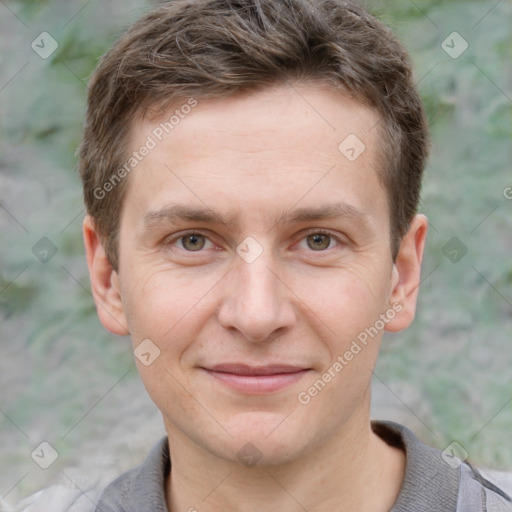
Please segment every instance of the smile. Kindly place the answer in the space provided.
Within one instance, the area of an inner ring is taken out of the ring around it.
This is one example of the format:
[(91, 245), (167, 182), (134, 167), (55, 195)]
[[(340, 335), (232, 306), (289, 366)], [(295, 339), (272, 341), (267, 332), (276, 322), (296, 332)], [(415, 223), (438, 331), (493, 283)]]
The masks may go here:
[(210, 368), (203, 368), (212, 378), (233, 390), (238, 392), (250, 394), (260, 394), (271, 393), (279, 391), (292, 385), (299, 381), (310, 370), (296, 366), (284, 365), (250, 366), (242, 364), (224, 364), (214, 366)]

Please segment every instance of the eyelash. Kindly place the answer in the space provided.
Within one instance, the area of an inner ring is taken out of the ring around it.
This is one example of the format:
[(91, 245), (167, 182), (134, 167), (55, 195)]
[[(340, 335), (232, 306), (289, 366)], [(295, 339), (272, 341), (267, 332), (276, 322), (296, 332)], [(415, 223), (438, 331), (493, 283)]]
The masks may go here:
[[(300, 240), (301, 241), (312, 235), (319, 234), (329, 236), (331, 239), (336, 241), (340, 246), (346, 245), (346, 242), (344, 242), (337, 236), (333, 234), (329, 231), (322, 228), (318, 228), (307, 232)], [(192, 235), (199, 235), (204, 237), (208, 240), (213, 243), (206, 234), (198, 230), (191, 230), (189, 231), (183, 232), (176, 236), (172, 238), (165, 241), (165, 245), (169, 246), (185, 237)], [(185, 252), (193, 254), (194, 253), (200, 253), (204, 252), (202, 249), (197, 251), (190, 251), (183, 248), (179, 248)], [(310, 252), (324, 253), (329, 252), (334, 248), (330, 248), (322, 250), (317, 251), (311, 250)]]

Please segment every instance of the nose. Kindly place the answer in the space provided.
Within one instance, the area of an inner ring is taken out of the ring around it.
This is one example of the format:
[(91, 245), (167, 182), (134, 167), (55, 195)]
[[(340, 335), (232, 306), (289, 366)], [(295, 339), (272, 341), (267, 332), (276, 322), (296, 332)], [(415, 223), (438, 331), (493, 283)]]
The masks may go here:
[(223, 285), (223, 297), (218, 313), (219, 324), (234, 334), (238, 332), (238, 337), (249, 342), (261, 342), (270, 341), (289, 330), (296, 320), (296, 313), (293, 304), (293, 293), (279, 274), (270, 250), (263, 250), (263, 252), (255, 261), (249, 262), (238, 256), (233, 268), (226, 276)]

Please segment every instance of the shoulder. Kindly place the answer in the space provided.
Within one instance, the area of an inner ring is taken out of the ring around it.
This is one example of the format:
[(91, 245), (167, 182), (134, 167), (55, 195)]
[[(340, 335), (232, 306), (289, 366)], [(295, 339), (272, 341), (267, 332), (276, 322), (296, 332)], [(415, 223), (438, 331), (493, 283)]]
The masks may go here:
[(457, 510), (467, 511), (512, 512), (512, 498), (500, 487), (487, 478), (483, 476), (481, 472), (470, 464), (465, 463), (460, 466), (461, 475), (459, 488)]
[(402, 448), (406, 454), (406, 469), (401, 491), (392, 512), (404, 512), (412, 510), (418, 512), (435, 510), (439, 512), (449, 511), (480, 512), (495, 512), (503, 511), (512, 512), (512, 500), (499, 486), (493, 483), (470, 464), (463, 462), (452, 453), (446, 453), (424, 444), (405, 426), (392, 422), (375, 420), (372, 424), (373, 431), (389, 444)]
[(170, 466), (168, 453), (167, 436), (156, 444), (142, 463), (134, 468), (127, 471), (106, 486), (101, 484), (102, 475), (80, 475), (41, 490), (22, 500), (13, 508), (9, 508), (0, 501), (0, 512), (130, 512), (151, 510), (153, 512), (167, 512), (165, 507), (164, 486), (165, 479)]
[(99, 499), (95, 512), (136, 512), (148, 510), (155, 512), (167, 512), (165, 501), (165, 480), (170, 469), (170, 463), (167, 437), (164, 437), (155, 445), (146, 458), (140, 465), (124, 473), (106, 487)]

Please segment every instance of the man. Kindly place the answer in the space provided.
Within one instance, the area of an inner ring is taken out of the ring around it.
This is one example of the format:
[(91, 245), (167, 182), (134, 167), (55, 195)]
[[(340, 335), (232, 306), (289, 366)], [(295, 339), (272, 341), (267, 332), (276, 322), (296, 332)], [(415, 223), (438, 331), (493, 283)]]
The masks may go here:
[(335, 0), (177, 0), (161, 5), (134, 24), (104, 57), (90, 83), (86, 126), (80, 150), (80, 166), (87, 212), (83, 230), (92, 288), (100, 320), (110, 332), (132, 336), (138, 368), (149, 395), (161, 411), (167, 435), (139, 467), (121, 476), (102, 493), (96, 511), (254, 511), (453, 511), (512, 510), (511, 499), (467, 464), (447, 464), (439, 452), (422, 444), (408, 429), (392, 422), (370, 422), (370, 383), (383, 331), (401, 331), (413, 322), (428, 220), (417, 212), (423, 171), (428, 151), (428, 135), (421, 102), (413, 84), (409, 57), (387, 28), (357, 5)]

